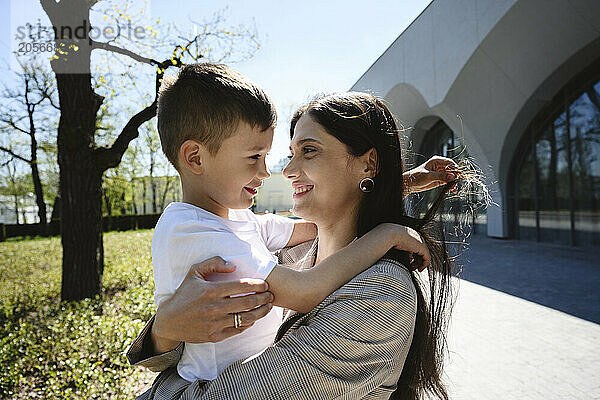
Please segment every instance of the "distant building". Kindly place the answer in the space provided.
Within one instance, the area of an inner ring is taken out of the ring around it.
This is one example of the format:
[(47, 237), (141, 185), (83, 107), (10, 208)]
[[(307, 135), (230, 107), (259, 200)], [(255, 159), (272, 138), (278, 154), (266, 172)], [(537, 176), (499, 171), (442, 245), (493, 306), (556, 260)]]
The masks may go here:
[(29, 193), (29, 195), (24, 197), (19, 195), (17, 202), (18, 202), (18, 222), (15, 210), (15, 200), (14, 196), (0, 195), (0, 223), (6, 224), (27, 223), (38, 223), (39, 221), (38, 211), (33, 193)]
[(434, 0), (412, 24), (406, 29), (353, 86), (351, 90), (371, 92), (383, 98), (398, 118), (413, 129), (407, 133), (415, 153), (423, 156), (413, 160), (418, 163), (434, 153), (455, 156), (457, 145), (464, 144), (487, 176), (496, 206), (490, 206), (484, 219), (488, 236), (502, 238), (518, 238), (575, 245), (600, 246), (600, 0), (561, 1), (535, 0)]
[(260, 212), (268, 211), (272, 212), (279, 211), (289, 211), (293, 205), (293, 201), (292, 197), (293, 193), (290, 181), (284, 177), (281, 173), (273, 173), (270, 178), (263, 181), (263, 184), (255, 198), (255, 211)]

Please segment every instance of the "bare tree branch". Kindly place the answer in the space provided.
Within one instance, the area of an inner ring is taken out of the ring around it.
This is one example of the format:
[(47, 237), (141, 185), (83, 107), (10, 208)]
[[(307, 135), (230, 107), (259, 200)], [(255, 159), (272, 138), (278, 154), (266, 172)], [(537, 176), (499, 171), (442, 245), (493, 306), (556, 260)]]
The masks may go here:
[(57, 110), (61, 111), (60, 110), (60, 106), (59, 105), (54, 103), (50, 94), (46, 95), (48, 96), (47, 98), (51, 106)]
[(14, 157), (11, 157), (10, 159), (5, 162), (1, 164), (0, 163), (0, 167), (4, 167), (9, 165), (14, 159)]
[(16, 158), (29, 164), (33, 163), (32, 162), (32, 161), (21, 156), (15, 153), (11, 150), (2, 146), (0, 146), (0, 150), (5, 152), (9, 154), (14, 158)]
[(161, 63), (153, 59), (149, 58), (143, 57), (129, 50), (121, 48), (111, 44), (96, 41), (92, 41), (92, 47), (91, 45), (92, 50), (96, 49), (100, 49), (125, 55), (139, 62), (140, 62), (152, 65), (160, 65)]
[[(15, 121), (12, 119), (0, 118), (0, 121), (3, 122), (7, 124), (14, 129), (25, 134), (30, 135), (32, 134), (27, 130), (23, 129), (16, 125)], [(19, 118), (19, 120), (17, 122), (26, 118), (27, 117), (21, 117), (23, 118)]]
[(113, 168), (119, 165), (122, 157), (131, 141), (139, 136), (139, 132), (138, 130), (141, 125), (151, 119), (156, 115), (157, 107), (157, 101), (155, 100), (151, 105), (145, 108), (133, 116), (131, 118), (115, 141), (111, 147), (103, 147), (95, 149), (96, 159), (96, 163), (100, 171), (103, 172), (109, 168)]

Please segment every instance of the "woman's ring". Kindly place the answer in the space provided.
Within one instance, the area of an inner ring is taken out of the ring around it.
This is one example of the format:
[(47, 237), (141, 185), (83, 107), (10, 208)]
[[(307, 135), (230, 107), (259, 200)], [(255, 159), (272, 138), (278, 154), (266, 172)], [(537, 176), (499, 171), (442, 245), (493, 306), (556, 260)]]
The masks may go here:
[(242, 319), (240, 314), (238, 313), (234, 313), (234, 328), (238, 329), (241, 325)]

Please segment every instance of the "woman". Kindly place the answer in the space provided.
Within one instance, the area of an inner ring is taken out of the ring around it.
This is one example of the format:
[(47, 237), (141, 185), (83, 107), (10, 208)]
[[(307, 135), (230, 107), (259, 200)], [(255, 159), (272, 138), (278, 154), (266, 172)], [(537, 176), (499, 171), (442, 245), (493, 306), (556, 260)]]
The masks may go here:
[[(317, 98), (296, 112), (291, 123), (291, 160), (283, 172), (295, 188), (293, 213), (317, 224), (318, 240), (311, 245), (282, 252), (281, 259), (296, 263), (299, 268), (308, 268), (343, 247), (381, 223), (390, 222), (402, 224), (417, 230), (428, 245), (431, 255), (429, 271), (429, 301), (425, 300), (418, 275), (405, 269), (410, 261), (406, 253), (392, 250), (376, 264), (333, 293), (310, 313), (290, 315), (280, 329), (275, 345), (253, 358), (231, 365), (215, 381), (187, 384), (170, 369), (161, 374), (144, 398), (247, 399), (307, 398), (418, 399), (426, 392), (442, 398), (448, 397), (440, 378), (446, 322), (449, 316), (451, 293), (451, 269), (442, 237), (435, 237), (430, 225), (445, 193), (454, 182), (448, 183), (423, 220), (407, 217), (402, 201), (405, 194), (401, 148), (395, 121), (386, 106), (373, 96), (361, 93), (344, 93)], [(174, 350), (152, 358), (155, 367), (160, 370), (172, 365), (179, 351)], [(142, 334), (147, 343), (161, 337), (169, 323), (157, 323), (149, 333), (148, 327)], [(189, 305), (157, 311), (157, 320), (162, 313), (164, 321), (178, 321), (178, 315)]]

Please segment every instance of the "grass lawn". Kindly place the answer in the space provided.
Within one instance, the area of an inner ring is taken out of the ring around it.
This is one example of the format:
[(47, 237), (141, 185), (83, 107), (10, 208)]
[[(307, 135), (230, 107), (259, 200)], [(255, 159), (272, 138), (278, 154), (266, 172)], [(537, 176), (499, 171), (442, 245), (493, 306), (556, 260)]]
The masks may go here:
[(156, 374), (139, 367), (135, 368), (128, 365), (124, 352), (155, 309), (152, 297), (153, 284), (150, 251), (151, 230), (104, 233), (105, 265), (103, 281), (103, 295), (96, 299), (70, 303), (60, 301), (62, 251), (59, 238), (49, 238), (0, 242), (0, 398), (33, 399), (87, 399), (92, 398), (131, 399), (150, 384)]

